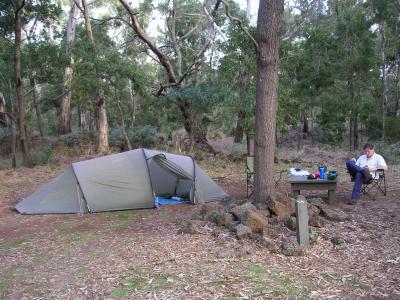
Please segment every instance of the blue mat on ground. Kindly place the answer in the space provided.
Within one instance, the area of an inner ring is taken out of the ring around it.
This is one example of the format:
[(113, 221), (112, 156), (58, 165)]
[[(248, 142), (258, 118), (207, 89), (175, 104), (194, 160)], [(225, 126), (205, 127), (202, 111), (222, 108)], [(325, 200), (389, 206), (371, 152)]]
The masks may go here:
[(157, 207), (161, 205), (172, 205), (187, 204), (191, 202), (187, 199), (176, 197), (166, 198), (158, 196), (156, 198), (156, 205)]

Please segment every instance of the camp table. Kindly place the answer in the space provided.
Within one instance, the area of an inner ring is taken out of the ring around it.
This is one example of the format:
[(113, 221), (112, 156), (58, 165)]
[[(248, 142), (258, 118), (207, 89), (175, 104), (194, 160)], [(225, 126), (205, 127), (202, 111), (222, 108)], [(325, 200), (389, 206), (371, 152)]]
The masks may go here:
[(314, 179), (307, 179), (307, 176), (291, 176), (289, 180), (293, 196), (296, 197), (299, 195), (301, 190), (328, 190), (328, 203), (331, 204), (336, 201), (336, 197), (335, 192), (337, 180), (319, 179), (320, 178)]

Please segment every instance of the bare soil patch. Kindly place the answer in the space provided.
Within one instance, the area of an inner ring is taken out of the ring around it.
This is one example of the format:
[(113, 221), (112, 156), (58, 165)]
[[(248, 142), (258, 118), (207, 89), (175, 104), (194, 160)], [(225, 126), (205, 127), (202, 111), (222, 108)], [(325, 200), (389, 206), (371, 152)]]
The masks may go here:
[[(178, 230), (189, 220), (198, 215), (201, 206), (184, 205), (180, 206), (166, 206), (155, 209), (89, 214), (83, 216), (73, 215), (44, 215), (26, 216), (18, 214), (12, 207), (22, 198), (60, 173), (64, 168), (37, 167), (33, 169), (0, 170), (0, 299), (266, 299), (400, 299), (400, 187), (398, 169), (392, 168), (387, 174), (389, 191), (386, 197), (378, 194), (366, 195), (355, 207), (344, 204), (352, 187), (343, 167), (344, 155), (308, 149), (301, 155), (295, 152), (285, 153), (285, 163), (280, 162), (276, 170), (287, 169), (294, 162), (308, 168), (315, 169), (321, 160), (330, 161), (329, 167), (338, 170), (340, 182), (337, 191), (338, 202), (333, 206), (349, 214), (349, 220), (341, 222), (328, 221), (324, 228), (319, 229), (317, 242), (310, 247), (302, 257), (287, 257), (278, 252), (274, 253), (251, 240), (238, 241), (233, 234), (224, 228), (208, 223), (202, 224), (202, 234), (178, 234)], [(214, 161), (206, 160), (200, 162), (225, 190), (237, 198), (244, 198), (246, 194), (244, 164), (230, 163), (225, 157)], [(289, 193), (290, 187), (285, 176), (276, 187), (280, 191)], [(326, 197), (325, 193), (311, 192), (304, 193), (306, 197)], [(345, 242), (335, 246), (330, 240), (335, 237), (341, 237)], [(234, 249), (236, 254), (231, 256), (221, 255), (228, 249)]]

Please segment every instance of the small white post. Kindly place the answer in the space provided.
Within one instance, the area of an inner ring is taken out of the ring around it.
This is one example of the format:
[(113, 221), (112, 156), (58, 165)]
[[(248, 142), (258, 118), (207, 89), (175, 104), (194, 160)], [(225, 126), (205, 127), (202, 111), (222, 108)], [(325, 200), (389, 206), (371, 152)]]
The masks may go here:
[(308, 246), (309, 244), (309, 233), (308, 222), (309, 216), (308, 218), (307, 202), (302, 199), (297, 199), (295, 205), (296, 214), (297, 230), (297, 240), (300, 246)]

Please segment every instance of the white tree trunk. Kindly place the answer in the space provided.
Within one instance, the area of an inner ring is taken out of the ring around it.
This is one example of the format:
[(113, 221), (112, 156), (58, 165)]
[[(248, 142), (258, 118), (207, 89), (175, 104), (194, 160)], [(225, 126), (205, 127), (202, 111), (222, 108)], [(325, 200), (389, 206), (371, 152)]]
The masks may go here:
[(74, 0), (70, 1), (71, 9), (70, 7), (69, 17), (67, 25), (66, 51), (66, 55), (69, 61), (64, 69), (63, 86), (63, 96), (61, 102), (60, 108), (59, 125), (59, 134), (63, 134), (71, 132), (71, 85), (73, 73), (73, 69), (74, 61), (71, 50), (75, 37), (75, 30), (76, 18), (78, 10)]

